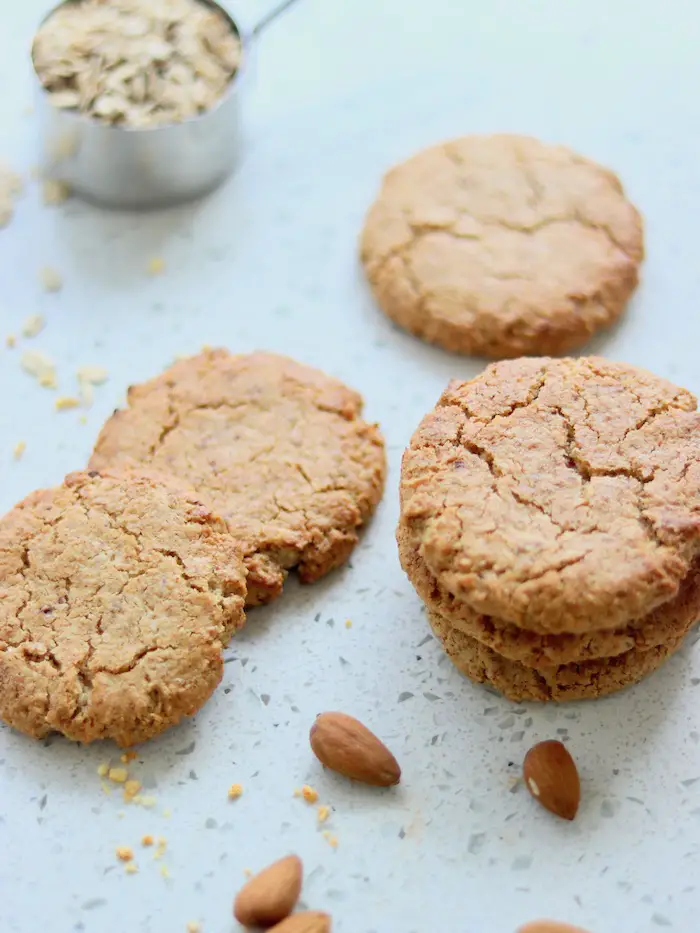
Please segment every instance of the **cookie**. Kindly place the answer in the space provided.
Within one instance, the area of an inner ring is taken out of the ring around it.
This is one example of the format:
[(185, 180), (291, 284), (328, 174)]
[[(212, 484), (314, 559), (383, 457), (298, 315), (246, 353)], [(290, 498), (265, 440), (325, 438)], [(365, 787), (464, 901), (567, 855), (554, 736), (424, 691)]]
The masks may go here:
[(484, 644), (503, 657), (533, 667), (567, 664), (620, 655), (634, 648), (644, 650), (656, 647), (687, 631), (689, 625), (700, 617), (700, 561), (696, 562), (681, 583), (677, 595), (640, 619), (631, 621), (625, 626), (579, 634), (540, 635), (494, 617), (477, 613), (438, 586), (417, 553), (409, 548), (400, 527), (397, 537), (402, 565), (418, 594), (426, 605), (442, 616), (456, 629)]
[(393, 321), (419, 337), (453, 352), (497, 358), (563, 353), (577, 347), (619, 317), (638, 282), (638, 268), (644, 256), (642, 219), (626, 198), (618, 178), (608, 170), (566, 148), (515, 135), (466, 136), (425, 150), (389, 171), (367, 216), (361, 239), (361, 260), (378, 305)]
[(361, 420), (362, 398), (355, 392), (321, 372), (280, 356), (264, 353), (234, 356), (223, 350), (210, 350), (178, 363), (157, 378), (130, 389), (127, 408), (114, 414), (101, 432), (89, 465), (96, 470), (112, 464), (147, 465), (185, 480), (212, 503), (244, 550), (248, 579), (248, 606), (268, 602), (280, 593), (287, 571), (295, 567), (302, 582), (312, 583), (347, 560), (358, 540), (358, 530), (368, 521), (382, 495), (385, 476), (385, 450), (378, 427)]
[(640, 369), (595, 358), (553, 360), (546, 358), (496, 362), (471, 382), (453, 382), (417, 430), (403, 459), (401, 481), (401, 534), (407, 536), (403, 546), (418, 556), (440, 588), (472, 611), (541, 635), (581, 635), (618, 629), (634, 623), (675, 597), (700, 556), (700, 420), (692, 394)]
[(244, 622), (245, 578), (242, 559), (233, 549), (225, 524), (193, 495), (153, 476), (93, 472), (69, 474), (62, 486), (33, 493), (0, 520), (0, 717), (11, 726), (38, 739), (54, 731), (83, 743), (109, 738), (126, 747), (152, 737), (197, 711), (210, 696), (223, 674), (222, 644)]
[(677, 634), (664, 643), (646, 650), (634, 649), (612, 658), (601, 658), (585, 662), (534, 668), (503, 657), (484, 644), (458, 630), (447, 620), (435, 612), (428, 610), (428, 617), (434, 632), (442, 643), (449, 658), (461, 672), (475, 682), (488, 684), (512, 701), (568, 701), (598, 698), (613, 693), (638, 682), (659, 668), (670, 655), (680, 648), (692, 622), (688, 624), (686, 631)]

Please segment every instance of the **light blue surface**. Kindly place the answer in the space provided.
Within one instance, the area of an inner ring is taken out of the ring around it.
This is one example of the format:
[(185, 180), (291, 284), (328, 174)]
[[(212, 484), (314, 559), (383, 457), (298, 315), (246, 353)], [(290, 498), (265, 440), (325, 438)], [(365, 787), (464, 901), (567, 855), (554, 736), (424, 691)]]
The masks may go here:
[[(364, 392), (368, 417), (381, 421), (389, 445), (391, 470), (385, 502), (348, 569), (309, 589), (292, 585), (274, 606), (251, 614), (248, 627), (231, 650), (223, 687), (196, 720), (143, 748), (143, 762), (131, 768), (159, 799), (152, 812), (103, 794), (95, 768), (109, 756), (106, 748), (81, 749), (57, 739), (48, 748), (0, 729), (0, 920), (6, 933), (176, 933), (197, 919), (205, 933), (233, 930), (229, 905), (247, 867), (256, 868), (291, 850), (306, 864), (305, 902), (333, 912), (337, 933), (513, 933), (518, 924), (543, 914), (578, 924), (595, 933), (695, 931), (700, 908), (700, 661), (691, 645), (648, 682), (608, 701), (560, 708), (516, 707), (461, 679), (431, 638), (417, 600), (399, 568), (393, 537), (399, 457), (413, 429), (450, 377), (476, 374), (481, 364), (449, 356), (394, 330), (371, 303), (356, 264), (357, 231), (384, 169), (422, 145), (472, 130), (519, 130), (570, 145), (616, 169), (646, 217), (648, 256), (640, 290), (622, 326), (593, 345), (595, 352), (648, 367), (698, 392), (698, 217), (700, 213), (700, 75), (697, 8), (692, 2), (474, 2), (389, 0), (304, 0), (263, 38), (248, 106), (248, 147), (236, 178), (203, 204), (145, 217), (105, 214), (77, 202), (45, 209), (32, 183), (11, 225), (0, 233), (0, 336), (18, 331), (28, 314), (44, 313), (48, 328), (32, 342), (0, 354), (0, 509), (84, 463), (103, 418), (123, 399), (125, 388), (206, 343), (282, 351), (325, 368)], [(385, 738), (405, 769), (397, 791), (376, 793), (323, 774), (308, 750), (307, 731), (317, 711), (337, 708), (356, 714)], [(27, 175), (34, 159), (26, 49), (47, 3), (27, 0), (3, 6), (0, 40), (0, 154)], [(554, 821), (510, 782), (527, 748), (538, 739), (565, 736), (581, 770), (584, 803), (574, 824)], [(62, 394), (73, 394), (76, 367), (94, 363), (110, 370), (85, 426), (74, 412), (55, 414), (52, 395), (20, 372), (19, 357), (26, 348), (43, 350), (57, 361)], [(314, 811), (291, 794), (307, 781), (335, 811), (327, 826), (340, 840), (335, 852), (318, 832)], [(167, 836), (170, 882), (138, 841), (144, 833)], [(43, 294), (36, 273), (46, 263), (60, 269), (66, 284), (59, 295)], [(140, 872), (130, 878), (113, 856), (116, 845), (135, 846)], [(166, 259), (166, 274), (152, 279), (145, 270), (153, 255)], [(227, 802), (226, 789), (236, 780), (246, 788), (239, 802)], [(262, 1), (240, 10), (250, 23), (267, 7)], [(28, 444), (23, 460), (13, 463), (12, 448), (21, 439)]]

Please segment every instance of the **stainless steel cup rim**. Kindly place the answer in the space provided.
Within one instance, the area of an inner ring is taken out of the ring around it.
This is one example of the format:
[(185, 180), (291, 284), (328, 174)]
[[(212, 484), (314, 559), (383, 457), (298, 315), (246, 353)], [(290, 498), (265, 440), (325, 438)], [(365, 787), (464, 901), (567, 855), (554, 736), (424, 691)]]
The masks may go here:
[[(250, 30), (244, 32), (231, 14), (217, 0), (196, 0), (201, 4), (216, 10), (223, 15), (241, 42), (241, 62), (229, 81), (225, 90), (213, 105), (204, 112), (175, 123), (152, 126), (136, 127), (123, 124), (111, 124), (99, 121), (80, 111), (70, 111), (72, 118), (91, 124), (98, 123), (105, 132), (143, 134), (155, 134), (173, 127), (201, 122), (224, 106), (227, 100), (236, 92), (238, 87), (245, 77), (252, 46), (255, 40), (269, 24), (297, 0), (285, 0), (274, 8)], [(81, 0), (62, 0), (46, 14), (38, 26), (39, 30), (60, 8), (71, 5), (80, 5)], [(39, 77), (34, 61), (34, 40), (31, 51), (32, 69), (40, 92), (50, 101), (51, 95)]]

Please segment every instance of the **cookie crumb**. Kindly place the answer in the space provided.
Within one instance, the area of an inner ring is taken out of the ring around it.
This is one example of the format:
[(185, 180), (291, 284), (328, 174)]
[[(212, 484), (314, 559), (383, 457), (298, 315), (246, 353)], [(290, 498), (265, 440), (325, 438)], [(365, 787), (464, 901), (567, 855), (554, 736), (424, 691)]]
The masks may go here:
[(42, 186), (43, 202), (46, 205), (57, 205), (66, 201), (70, 194), (70, 188), (68, 184), (54, 179), (45, 179)]
[(118, 859), (125, 862), (130, 862), (133, 858), (133, 852), (131, 848), (127, 846), (121, 846), (116, 848), (115, 852)]
[(7, 349), (13, 349), (16, 345), (16, 337), (10, 333), (5, 339), (5, 345)]
[(12, 219), (14, 212), (14, 199), (21, 194), (23, 186), (21, 176), (14, 172), (5, 165), (0, 164), (0, 228), (8, 225)]
[(157, 798), (153, 796), (141, 796), (137, 795), (133, 800), (145, 808), (149, 809), (154, 807), (157, 802)]
[(128, 778), (128, 773), (126, 768), (120, 767), (114, 767), (109, 769), (108, 776), (110, 780), (116, 783), (125, 783)]
[(137, 796), (139, 791), (141, 788), (141, 783), (137, 780), (132, 779), (125, 782), (124, 789), (124, 797), (125, 801), (130, 802)]
[(231, 800), (237, 799), (241, 797), (243, 793), (243, 787), (240, 783), (236, 783), (231, 785), (228, 791), (228, 798)]
[(307, 803), (312, 804), (318, 802), (318, 794), (315, 789), (308, 785), (304, 785), (301, 792), (304, 799)]
[(200, 923), (196, 921), (189, 921), (186, 926), (187, 933), (200, 933), (202, 928)]
[[(90, 407), (94, 399), (94, 387), (104, 384), (108, 378), (108, 372), (104, 368), (96, 366), (83, 366), (77, 369), (77, 378), (80, 389), (79, 393), (82, 401), (85, 407)], [(136, 757), (135, 753), (130, 753)]]
[(165, 269), (165, 260), (161, 257), (154, 257), (149, 260), (148, 267), (148, 273), (153, 276), (161, 275)]
[(63, 286), (63, 280), (60, 274), (55, 268), (49, 266), (45, 266), (40, 269), (39, 276), (40, 283), (44, 291), (52, 293), (60, 291)]
[(338, 840), (337, 836), (327, 830), (322, 833), (323, 837), (329, 845), (335, 850), (338, 846)]
[(158, 837), (157, 842), (157, 846), (156, 850), (154, 854), (154, 860), (160, 859), (165, 853), (167, 845), (167, 840), (163, 837)]
[(352, 620), (348, 619), (346, 619), (345, 624), (346, 629), (348, 629), (352, 628)]
[(138, 867), (134, 861), (128, 863), (125, 867), (125, 873), (132, 875), (138, 873)]
[(30, 339), (37, 336), (42, 331), (46, 325), (45, 318), (40, 315), (32, 315), (27, 318), (22, 326), (22, 335), (26, 338)]
[(317, 815), (318, 823), (325, 823), (328, 819), (331, 813), (331, 808), (326, 805), (322, 805), (318, 807)]
[(16, 443), (13, 449), (13, 458), (16, 462), (21, 459), (26, 449), (26, 442), (22, 440)]
[(25, 373), (37, 380), (42, 387), (51, 388), (56, 388), (57, 384), (55, 363), (46, 355), (38, 351), (26, 351), (22, 356), (20, 360), (20, 366)]
[(142, 846), (148, 847), (152, 846), (154, 842), (153, 835), (147, 834), (142, 837), (141, 842)]
[[(120, 756), (120, 760), (123, 764), (127, 764), (134, 760), (138, 757), (136, 752), (132, 750), (128, 750)], [(80, 370), (78, 376), (80, 379)]]
[(67, 396), (61, 396), (56, 399), (55, 404), (56, 411), (72, 410), (80, 406), (81, 402), (78, 398)]

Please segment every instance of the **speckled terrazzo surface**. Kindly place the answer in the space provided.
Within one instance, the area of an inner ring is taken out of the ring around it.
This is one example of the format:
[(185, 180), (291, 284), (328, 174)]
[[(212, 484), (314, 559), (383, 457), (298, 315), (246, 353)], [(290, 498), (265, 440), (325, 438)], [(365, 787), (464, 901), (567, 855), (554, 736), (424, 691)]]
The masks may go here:
[[(0, 232), (0, 336), (16, 332), (30, 313), (46, 316), (46, 331), (19, 350), (0, 349), (0, 508), (84, 463), (103, 418), (122, 400), (125, 388), (205, 343), (280, 351), (326, 369), (364, 392), (369, 418), (380, 420), (389, 444), (391, 471), (386, 499), (348, 569), (309, 589), (291, 586), (273, 607), (251, 613), (247, 630), (229, 650), (223, 687), (195, 721), (144, 747), (130, 769), (157, 803), (149, 810), (104, 793), (95, 770), (110, 750), (78, 748), (60, 740), (39, 744), (0, 729), (0, 918), (7, 932), (173, 933), (198, 920), (204, 933), (235, 929), (229, 906), (247, 867), (256, 868), (291, 850), (302, 855), (307, 871), (304, 901), (333, 913), (338, 933), (512, 932), (520, 922), (545, 914), (603, 933), (695, 929), (700, 903), (700, 659), (692, 643), (647, 683), (606, 701), (560, 708), (518, 707), (464, 681), (442, 654), (398, 565), (393, 537), (399, 457), (414, 427), (450, 377), (476, 374), (480, 364), (448, 356), (396, 331), (372, 305), (355, 260), (356, 236), (383, 169), (418, 147), (462, 132), (508, 129), (567, 143), (617, 170), (646, 217), (648, 252), (641, 289), (621, 327), (594, 344), (593, 351), (653, 369), (697, 392), (697, 263), (699, 71), (694, 37), (700, 14), (688, 0), (669, 8), (649, 2), (515, 5), (498, 0), (473, 11), (450, 0), (335, 3), (301, 0), (299, 7), (271, 30), (261, 46), (248, 103), (248, 148), (240, 171), (227, 188), (203, 204), (146, 217), (105, 214), (76, 202), (45, 209), (31, 186), (10, 227)], [(401, 761), (405, 779), (397, 791), (377, 793), (323, 774), (308, 751), (307, 729), (318, 711), (337, 708), (356, 714), (384, 738)], [(8, 4), (0, 34), (0, 154), (26, 175), (34, 160), (26, 48), (47, 3)], [(564, 737), (580, 765), (584, 802), (574, 824), (557, 823), (511, 783), (530, 744), (549, 737)], [(84, 425), (76, 412), (54, 413), (52, 396), (21, 372), (18, 355), (29, 346), (55, 358), (62, 392), (72, 394), (76, 367), (94, 363), (110, 370)], [(319, 831), (314, 810), (291, 794), (307, 781), (334, 810), (326, 828), (339, 839), (335, 851)], [(55, 265), (66, 281), (60, 295), (44, 295), (36, 279), (39, 267)], [(129, 877), (113, 853), (120, 844), (134, 846), (140, 872)], [(158, 862), (138, 844), (145, 832), (168, 839), (166, 853)], [(249, 23), (267, 6), (255, 0), (239, 10)], [(165, 275), (148, 277), (148, 258), (165, 259)], [(245, 786), (238, 802), (225, 797), (232, 782)], [(25, 440), (24, 459), (13, 463), (12, 447)]]

